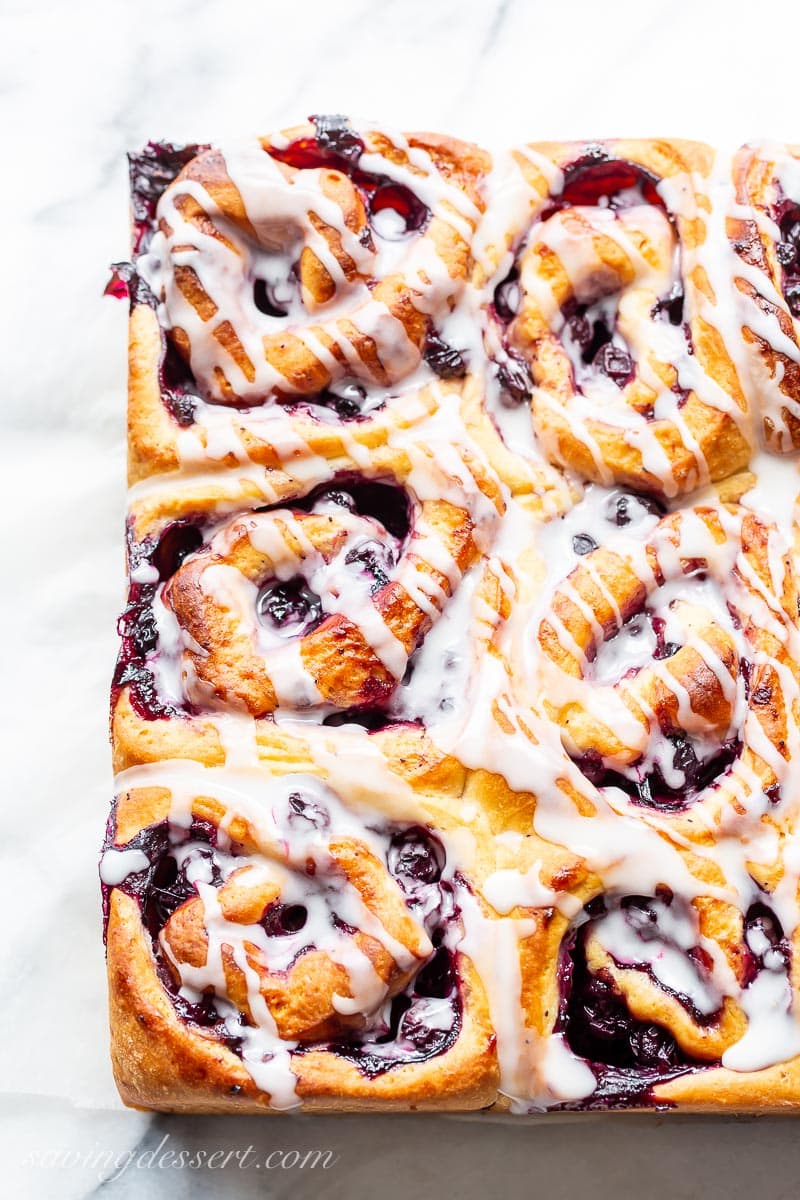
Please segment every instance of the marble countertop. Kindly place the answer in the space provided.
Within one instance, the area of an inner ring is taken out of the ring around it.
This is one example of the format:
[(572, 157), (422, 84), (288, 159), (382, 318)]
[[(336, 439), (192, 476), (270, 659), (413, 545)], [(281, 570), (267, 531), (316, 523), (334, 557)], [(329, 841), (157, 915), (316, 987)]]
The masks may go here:
[[(800, 19), (793, 0), (774, 0), (767, 21), (747, 23), (723, 0), (616, 0), (614, 5), (505, 0), (411, 0), (392, 5), (356, 0), (281, 3), (276, 0), (72, 0), (6, 0), (0, 37), (4, 244), (0, 308), (3, 435), (0, 444), (6, 581), (0, 596), (5, 651), (2, 868), (4, 951), (0, 958), (2, 1053), (0, 1108), (6, 1195), (83, 1197), (102, 1187), (103, 1196), (369, 1196), (429, 1195), (444, 1188), (468, 1198), (486, 1194), (619, 1196), (633, 1185), (651, 1198), (784, 1196), (793, 1180), (793, 1130), (784, 1123), (612, 1118), (517, 1126), (452, 1118), (296, 1118), (289, 1120), (162, 1118), (122, 1111), (109, 1073), (96, 860), (112, 784), (106, 736), (107, 694), (123, 580), (125, 309), (102, 295), (109, 261), (127, 256), (126, 150), (154, 137), (206, 140), (289, 125), (312, 111), (350, 111), (403, 127), (443, 129), (491, 145), (538, 137), (668, 133), (733, 143), (763, 133), (790, 140), (798, 136), (789, 53)], [(265, 1158), (273, 1149), (330, 1149), (338, 1160), (327, 1169), (200, 1166), (170, 1170), (155, 1151), (246, 1150)]]

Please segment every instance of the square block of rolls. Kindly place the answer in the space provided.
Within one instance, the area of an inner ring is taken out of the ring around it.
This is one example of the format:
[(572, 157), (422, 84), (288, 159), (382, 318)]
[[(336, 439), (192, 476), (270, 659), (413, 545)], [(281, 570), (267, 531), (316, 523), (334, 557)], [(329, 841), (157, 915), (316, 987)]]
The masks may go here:
[(760, 143), (726, 153), (689, 141), (540, 142), (491, 153), (456, 139), (319, 116), (289, 131), (221, 146), (151, 144), (131, 158), (133, 249), (108, 288), (130, 299), (128, 581), (110, 715), (117, 786), (101, 860), (114, 1073), (126, 1104), (165, 1111), (422, 1110), (768, 1110), (800, 1107), (800, 645), (796, 500), (800, 486), (800, 147)]

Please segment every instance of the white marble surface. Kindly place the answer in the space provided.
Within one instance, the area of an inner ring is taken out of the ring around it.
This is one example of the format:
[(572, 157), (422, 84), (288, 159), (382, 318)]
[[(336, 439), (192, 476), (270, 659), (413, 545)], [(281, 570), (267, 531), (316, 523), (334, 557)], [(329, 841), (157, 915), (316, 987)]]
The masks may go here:
[[(4, 541), (0, 620), (3, 636), (4, 825), (0, 845), (4, 924), (0, 974), (2, 1165), (5, 1195), (79, 1197), (102, 1187), (106, 1196), (343, 1196), (457, 1195), (620, 1196), (630, 1190), (654, 1198), (793, 1195), (794, 1126), (774, 1120), (747, 1123), (617, 1118), (517, 1127), (439, 1118), (217, 1120), (153, 1118), (120, 1110), (109, 1072), (96, 860), (111, 784), (106, 737), (107, 689), (115, 652), (114, 621), (122, 596), (124, 306), (100, 299), (109, 261), (127, 256), (126, 150), (154, 137), (213, 140), (227, 133), (268, 130), (318, 111), (351, 111), (406, 127), (440, 128), (490, 144), (535, 137), (668, 133), (730, 142), (763, 133), (786, 139), (800, 136), (793, 68), (800, 17), (795, 0), (778, 0), (758, 10), (725, 0), (616, 0), (612, 3), (511, 0), (341, 0), (337, 3), (264, 0), (72, 0), (5, 0), (0, 21), (3, 249), (0, 472)], [(331, 1148), (340, 1159), (329, 1171), (160, 1168), (99, 1166), (103, 1155), (154, 1149), (167, 1134), (172, 1149)], [(36, 1166), (59, 1150), (94, 1165)]]

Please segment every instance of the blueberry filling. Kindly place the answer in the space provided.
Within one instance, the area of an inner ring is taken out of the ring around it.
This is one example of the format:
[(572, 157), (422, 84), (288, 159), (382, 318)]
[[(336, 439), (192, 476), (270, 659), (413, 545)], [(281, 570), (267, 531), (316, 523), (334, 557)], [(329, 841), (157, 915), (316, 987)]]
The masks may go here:
[(367, 396), (366, 389), (357, 381), (345, 380), (330, 387), (316, 396), (308, 398), (306, 402), (330, 409), (341, 419), (349, 420), (361, 417)]
[(748, 986), (761, 971), (778, 969), (788, 973), (791, 963), (791, 947), (780, 920), (772, 909), (764, 901), (757, 901), (750, 906), (744, 918), (744, 941), (747, 948), (744, 966), (744, 987)]
[(151, 606), (154, 590), (151, 586), (132, 586), (131, 592), (137, 592), (136, 597), (130, 600), (118, 621), (117, 630), (125, 647), (126, 642), (130, 658), (143, 661), (158, 646), (158, 633), (154, 614)]
[(172, 975), (163, 963), (157, 963), (157, 971), (162, 983), (167, 989), (178, 1016), (187, 1023), (203, 1029), (212, 1034), (227, 1047), (237, 1053), (241, 1053), (241, 1038), (229, 1033), (225, 1021), (216, 1008), (213, 995), (208, 993), (204, 994), (195, 1002), (190, 1001), (178, 991)]
[(217, 838), (216, 829), (210, 823), (195, 820), (188, 831), (185, 842), (181, 842), (179, 850), (184, 851), (191, 846), (192, 854), (169, 852), (159, 859), (150, 879), (144, 907), (144, 918), (154, 942), (175, 911), (183, 904), (197, 895), (197, 888), (188, 876), (188, 865), (197, 871), (198, 860), (203, 860), (206, 878), (216, 887), (221, 886), (222, 879), (214, 852)]
[[(103, 851), (114, 850), (138, 850), (142, 852), (150, 865), (141, 871), (130, 874), (118, 887), (126, 894), (137, 900), (141, 908), (144, 905), (156, 867), (166, 853), (168, 842), (168, 833), (166, 821), (152, 826), (141, 831), (122, 847), (115, 846), (116, 824), (116, 801), (114, 802), (107, 825), (103, 847)], [(104, 939), (107, 932), (111, 886), (101, 882), (104, 926)]]
[(323, 830), (330, 827), (330, 815), (326, 808), (320, 804), (310, 800), (298, 793), (293, 793), (289, 796), (287, 810), (287, 821), (291, 830), (301, 833), (307, 833), (313, 830)]
[(624, 387), (633, 375), (633, 362), (627, 351), (607, 341), (598, 351), (592, 361), (596, 369), (607, 376), (620, 388)]
[(156, 959), (156, 973), (161, 984), (165, 990), (176, 1013), (180, 1019), (190, 1026), (194, 1026), (211, 1035), (233, 1052), (240, 1055), (242, 1051), (242, 1039), (229, 1031), (225, 1020), (216, 1006), (213, 994), (205, 992), (194, 1002), (182, 994), (172, 973), (160, 954)]
[(440, 1051), (446, 1040), (443, 1036), (443, 1031), (429, 1026), (416, 1014), (416, 1010), (412, 1007), (404, 1012), (399, 1021), (398, 1036), (402, 1040), (410, 1043), (418, 1053), (426, 1057), (431, 1057)]
[(282, 318), (288, 316), (288, 310), (279, 300), (276, 295), (276, 287), (273, 282), (262, 279), (256, 279), (253, 288), (253, 299), (256, 307), (262, 314), (277, 318)]
[(597, 548), (597, 543), (591, 535), (584, 533), (578, 533), (572, 537), (572, 547), (575, 554), (581, 556), (588, 554)]
[(614, 332), (610, 323), (611, 317), (606, 304), (597, 303), (592, 305), (580, 304), (571, 299), (564, 307), (563, 312), (567, 334), (566, 343), (569, 352), (571, 342), (576, 351), (578, 363), (608, 377), (620, 388), (624, 387), (632, 377), (634, 368), (632, 359), (625, 348), (614, 342)]
[(665, 637), (666, 625), (666, 619), (650, 614), (648, 614), (655, 637), (656, 641), (655, 647), (653, 655), (656, 660), (662, 660), (670, 657), (675, 654), (680, 647), (675, 643), (667, 642)]
[(162, 193), (188, 163), (199, 154), (209, 149), (206, 145), (193, 144), (181, 145), (149, 142), (140, 153), (128, 155), (130, 185), (134, 231), (134, 254), (143, 251), (154, 229), (156, 205)]
[(631, 518), (629, 510), (629, 497), (624, 495), (615, 498), (613, 505), (613, 519), (615, 524), (619, 527), (624, 527), (630, 524)]
[(784, 280), (783, 287), (783, 294), (792, 315), (796, 317), (800, 317), (800, 278), (790, 278)]
[[(613, 677), (603, 680), (601, 676), (595, 675), (603, 682), (614, 682), (618, 679), (633, 675), (651, 657), (658, 661), (671, 657), (681, 648), (679, 644), (666, 640), (667, 623), (665, 618), (657, 616), (648, 608), (630, 614), (616, 633), (598, 646), (590, 645), (586, 653), (587, 660), (596, 664), (601, 661), (606, 647), (613, 649), (617, 647), (619, 641), (634, 638), (638, 640), (644, 633), (650, 636), (641, 640), (647, 642), (646, 653), (644, 645), (639, 648), (646, 656), (640, 661), (631, 663), (621, 673), (615, 673)], [(573, 536), (572, 547), (575, 554), (580, 556), (591, 552), (597, 548), (597, 543), (589, 534), (580, 533)]]
[(571, 301), (562, 309), (565, 319), (567, 328), (579, 348), (582, 362), (587, 365), (592, 363), (601, 350), (612, 341), (612, 332), (603, 314), (590, 317), (588, 305)]
[(797, 239), (790, 241), (785, 241), (781, 242), (776, 245), (776, 258), (780, 265), (786, 268), (790, 267), (795, 263), (797, 256)]
[[(187, 877), (186, 862), (180, 867), (171, 847), (169, 829), (166, 821), (147, 827), (121, 847), (115, 846), (116, 805), (109, 820), (103, 850), (140, 850), (150, 863), (145, 869), (128, 875), (121, 883), (113, 886), (139, 902), (144, 922), (154, 940), (165, 923), (181, 904), (196, 894), (196, 889)], [(206, 860), (212, 881), (219, 883), (220, 876), (212, 855), (217, 835), (215, 826), (194, 817), (188, 830), (180, 830), (181, 848), (193, 847), (195, 862), (200, 856)], [(110, 886), (103, 884), (104, 913), (107, 919)]]
[(379, 708), (351, 708), (327, 715), (321, 722), (325, 727), (339, 727), (350, 724), (358, 725), (370, 732), (374, 732), (386, 728), (391, 722), (386, 713)]
[(457, 982), (453, 957), (447, 948), (440, 946), (429, 961), (418, 973), (415, 985), (415, 991), (421, 995), (433, 998), (447, 998), (454, 990)]
[[(167, 854), (158, 861), (149, 883), (145, 911), (146, 922), (153, 938), (157, 939), (158, 935), (174, 912), (189, 899), (198, 895), (195, 886), (188, 879), (185, 865), (179, 866), (173, 854)], [(212, 881), (216, 887), (221, 883), (221, 877), (213, 855), (213, 849), (210, 844), (206, 849), (200, 852), (207, 862)]]
[[(353, 1063), (367, 1078), (375, 1078), (395, 1066), (423, 1062), (442, 1054), (454, 1044), (461, 1030), (461, 1004), (452, 952), (440, 947), (428, 965), (420, 970), (410, 991), (398, 995), (392, 1000), (386, 1030), (372, 1040), (342, 1039), (328, 1043), (327, 1048)], [(449, 1002), (451, 1019), (446, 1028), (439, 1028), (425, 1021), (425, 1004), (428, 1000)], [(393, 1044), (398, 1046), (393, 1054)], [(381, 1052), (383, 1046), (390, 1050)], [(311, 1048), (303, 1047), (301, 1052)]]
[(151, 555), (151, 562), (158, 571), (160, 581), (165, 581), (173, 575), (188, 555), (199, 550), (203, 543), (203, 535), (199, 526), (187, 521), (177, 521), (167, 526), (161, 534)]
[[(414, 193), (385, 176), (363, 170), (359, 164), (366, 147), (345, 116), (311, 116), (316, 129), (314, 138), (302, 138), (281, 149), (273, 147), (269, 152), (275, 158), (297, 169), (335, 168), (347, 175), (358, 190), (378, 236), (391, 239), (424, 230), (430, 219), (430, 211)], [(367, 228), (361, 237), (365, 245), (373, 244)]]
[(636, 804), (666, 812), (679, 812), (688, 809), (703, 791), (726, 774), (739, 755), (741, 747), (737, 741), (725, 744), (707, 759), (700, 759), (689, 739), (681, 735), (675, 735), (666, 739), (671, 747), (673, 769), (682, 772), (685, 782), (676, 788), (666, 781), (658, 763), (648, 766), (634, 766), (624, 775), (605, 766), (600, 755), (595, 752), (584, 754), (575, 760), (580, 770), (590, 782), (600, 789), (613, 787), (621, 790)]
[(352, 418), (360, 415), (363, 403), (366, 399), (366, 388), (354, 381), (344, 381), (337, 390), (330, 389), (324, 394), (327, 402), (337, 413), (341, 418)]
[(143, 664), (120, 659), (114, 674), (112, 688), (112, 696), (126, 686), (130, 689), (130, 698), (133, 709), (144, 720), (156, 720), (177, 715), (176, 710), (172, 705), (163, 701), (158, 694), (152, 672)]
[(390, 871), (404, 890), (412, 890), (417, 884), (433, 884), (440, 880), (445, 860), (444, 850), (441, 844), (430, 832), (418, 825), (404, 832), (396, 834), (391, 841), (387, 857), (387, 863)]
[(658, 501), (651, 497), (637, 494), (633, 495), (624, 494), (611, 497), (606, 508), (606, 518), (620, 528), (630, 524), (635, 518), (635, 507), (641, 507), (651, 514), (659, 517), (664, 515), (665, 509)]
[(301, 501), (293, 502), (293, 507), (309, 511), (317, 504), (323, 502), (331, 503), (380, 522), (390, 535), (400, 541), (405, 540), (410, 530), (410, 511), (406, 494), (397, 486), (375, 482), (351, 481), (343, 479), (332, 485), (324, 485), (315, 489)]
[[(241, 1041), (229, 1033), (211, 995), (204, 995), (192, 1002), (180, 993), (179, 986), (163, 957), (158, 938), (170, 917), (188, 900), (197, 895), (197, 889), (188, 877), (188, 857), (184, 852), (190, 849), (195, 871), (199, 858), (205, 860), (205, 875), (215, 887), (221, 885), (221, 877), (214, 855), (217, 832), (214, 826), (195, 817), (188, 830), (171, 829), (173, 838), (179, 833), (184, 839), (172, 851), (166, 821), (146, 829), (125, 845), (124, 849), (141, 849), (152, 864), (147, 870), (130, 876), (116, 887), (139, 902), (143, 922), (152, 940), (156, 972), (178, 1015), (185, 1022), (209, 1032), (232, 1050), (240, 1053)], [(104, 914), (107, 920), (110, 888), (104, 886)], [(106, 848), (113, 846), (113, 813), (106, 841)]]
[[(293, 393), (278, 394), (275, 402), (282, 407), (293, 411), (307, 409), (324, 409), (334, 414), (341, 420), (359, 420), (384, 407), (389, 397), (387, 392), (373, 389), (370, 394), (364, 385), (354, 378), (345, 378), (333, 382), (321, 392), (300, 396)], [(320, 413), (313, 414), (319, 419)]]
[(348, 118), (341, 114), (331, 114), (327, 115), (317, 114), (309, 118), (315, 127), (315, 139), (318, 147), (322, 152), (331, 154), (350, 162), (357, 162), (364, 150), (364, 145), (361, 139), (351, 126)]
[(188, 1025), (198, 1027), (237, 1054), (242, 1054), (242, 1039), (229, 1031), (225, 1018), (220, 1013), (216, 1005), (213, 993), (204, 993), (196, 1000), (190, 1000), (181, 993), (179, 986), (167, 964), (159, 954), (156, 958), (156, 973), (169, 998), (178, 1017)]
[(394, 556), (390, 547), (373, 540), (367, 540), (350, 550), (345, 557), (345, 564), (359, 564), (367, 574), (371, 576), (372, 582), (370, 587), (371, 595), (389, 584), (389, 573), (395, 564)]
[(260, 589), (256, 603), (256, 609), (259, 620), (265, 625), (293, 636), (298, 636), (309, 632), (322, 618), (322, 608), (320, 598), (309, 588), (301, 577), (296, 577), (288, 581), (271, 582)]
[(529, 400), (533, 384), (527, 363), (517, 354), (513, 350), (508, 349), (505, 358), (496, 365), (496, 375), (501, 391), (501, 400), (508, 407), (517, 406)]
[[(674, 902), (674, 893), (663, 885), (657, 889), (655, 897), (627, 896), (618, 901), (617, 907), (629, 929), (641, 943), (644, 953), (642, 962), (630, 962), (627, 957), (617, 965), (627, 969), (640, 971), (648, 976), (658, 988), (679, 1002), (697, 1025), (706, 1026), (719, 1014), (720, 995), (715, 997), (716, 1008), (706, 1007), (701, 1011), (692, 996), (673, 987), (656, 975), (652, 964), (663, 959), (665, 943), (681, 950), (694, 966), (698, 981), (704, 984), (710, 982), (713, 971), (714, 961), (708, 950), (698, 944), (687, 946), (683, 943), (676, 944), (668, 933), (664, 933), (662, 924)], [(600, 898), (602, 913), (606, 911), (605, 902)], [(647, 943), (654, 944), (648, 954)]]
[(306, 907), (300, 904), (288, 905), (276, 903), (269, 906), (262, 917), (260, 922), (268, 937), (283, 937), (292, 935), (303, 929), (307, 921), (308, 913)]
[(655, 318), (665, 318), (671, 325), (680, 326), (683, 322), (685, 297), (682, 285), (679, 281), (674, 283), (669, 293), (658, 300), (651, 311), (651, 315)]
[(190, 426), (194, 420), (196, 409), (200, 399), (197, 385), (186, 362), (171, 342), (163, 338), (163, 355), (159, 369), (161, 396), (173, 419), (182, 427)]
[(439, 378), (446, 379), (462, 378), (467, 373), (468, 365), (465, 353), (447, 344), (434, 332), (429, 332), (427, 336), (423, 354), (425, 361)]
[(494, 314), (504, 324), (509, 324), (518, 313), (520, 300), (519, 269), (515, 266), (504, 279), (496, 287), (493, 300)]
[(317, 489), (306, 498), (304, 505), (305, 509), (309, 510), (317, 503), (331, 504), (352, 513), (359, 511), (356, 499), (345, 483), (340, 486), (323, 486)]
[[(597, 1089), (584, 1100), (567, 1104), (564, 1108), (601, 1108), (623, 1106), (634, 1100), (652, 1104), (652, 1086), (689, 1071), (702, 1069), (706, 1064), (688, 1056), (666, 1029), (654, 1023), (634, 1018), (607, 971), (590, 972), (586, 957), (586, 940), (592, 928), (591, 920), (571, 932), (561, 947), (558, 969), (560, 1000), (555, 1032), (563, 1034), (572, 1052), (588, 1062), (597, 1080)], [(601, 900), (587, 907), (587, 916), (598, 917), (606, 910)], [(647, 900), (632, 897), (628, 903), (639, 903), (646, 917)]]
[(782, 288), (784, 297), (793, 316), (800, 317), (800, 208), (784, 201), (780, 206), (783, 211), (780, 217), (781, 242), (776, 246), (776, 256), (782, 268)]
[(602, 146), (588, 146), (583, 155), (565, 166), (562, 191), (554, 198), (552, 205), (542, 214), (542, 220), (563, 208), (579, 206), (595, 206), (602, 204), (613, 209), (644, 203), (666, 209), (657, 189), (658, 178), (641, 166), (622, 160), (610, 158)]
[(421, 967), (411, 985), (391, 1001), (385, 1026), (375, 1034), (338, 1039), (328, 1044), (328, 1048), (350, 1061), (367, 1077), (375, 1077), (398, 1065), (424, 1061), (446, 1051), (457, 1040), (461, 1027), (461, 1000), (454, 952), (444, 944), (446, 933), (458, 913), (452, 884), (441, 879), (445, 863), (444, 847), (428, 830), (420, 825), (393, 834), (387, 852), (387, 865), (404, 892), (408, 906), (424, 924), (435, 949), (429, 961)]
[(588, 973), (579, 943), (575, 948), (570, 979), (570, 967), (566, 968), (564, 981), (572, 984), (562, 1025), (567, 1031), (569, 1044), (574, 1053), (596, 1065), (616, 1068), (633, 1073), (641, 1069), (667, 1073), (688, 1065), (674, 1039), (666, 1030), (654, 1024), (637, 1020), (631, 1016), (623, 999), (616, 993), (611, 978)]
[[(161, 700), (156, 689), (155, 680), (146, 659), (158, 649), (159, 640), (158, 628), (153, 608), (157, 587), (155, 583), (140, 583), (133, 581), (129, 584), (128, 603), (117, 621), (121, 645), (112, 685), (112, 700), (122, 687), (128, 687), (133, 708), (144, 719), (153, 720), (177, 715), (174, 706)], [(203, 543), (202, 530), (188, 518), (168, 525), (156, 539), (148, 538), (140, 542), (135, 540), (132, 529), (128, 529), (129, 561), (132, 576), (143, 566), (154, 566), (162, 583), (170, 578), (188, 555), (200, 549)]]
[[(292, 509), (303, 512), (318, 511), (321, 506), (330, 505), (348, 512), (372, 519), (381, 524), (391, 537), (402, 544), (410, 533), (411, 514), (408, 498), (405, 492), (395, 485), (343, 477), (334, 483), (323, 484), (315, 488), (304, 497), (292, 501)], [(253, 511), (260, 512), (280, 511), (286, 505), (281, 503), (258, 508)], [(392, 556), (397, 547), (389, 547), (386, 552)]]
[[(400, 1026), (402, 1019), (412, 1004), (411, 997), (402, 992), (391, 1001), (386, 1031), (373, 1039), (376, 1045), (388, 1045), (397, 1041), (400, 1033)], [(373, 1069), (370, 1073), (379, 1074), (385, 1069), (380, 1058), (376, 1055), (369, 1056), (369, 1051), (364, 1047), (355, 1042), (344, 1044), (344, 1053), (346, 1057), (355, 1059), (363, 1071), (365, 1062), (369, 1063)]]
[[(562, 209), (577, 206), (600, 206), (614, 210), (641, 204), (654, 205), (667, 212), (657, 189), (659, 181), (657, 177), (636, 164), (610, 158), (608, 153), (601, 145), (588, 145), (580, 157), (565, 167), (562, 190), (539, 216), (543, 223)], [(599, 301), (591, 304), (579, 303), (572, 298), (564, 307), (565, 345), (579, 374), (582, 368), (591, 367), (594, 373), (604, 375), (622, 390), (633, 379), (635, 369), (632, 356), (616, 334), (606, 303)], [(495, 318), (507, 325), (517, 313), (519, 304), (518, 270), (516, 266), (495, 290), (492, 307)], [(502, 391), (514, 402), (521, 402), (530, 392), (530, 386), (525, 387), (523, 373), (516, 365), (505, 364), (498, 365), (497, 372)], [(674, 325), (683, 322), (683, 293), (679, 283), (653, 307), (653, 316), (662, 315)]]

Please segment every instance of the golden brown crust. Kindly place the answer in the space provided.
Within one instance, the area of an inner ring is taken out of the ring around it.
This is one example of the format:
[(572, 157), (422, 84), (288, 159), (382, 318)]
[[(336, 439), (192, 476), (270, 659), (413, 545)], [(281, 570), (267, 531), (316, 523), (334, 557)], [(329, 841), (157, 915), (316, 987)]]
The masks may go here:
[(128, 1105), (171, 1111), (198, 1111), (197, 1103), (206, 1103), (205, 1112), (223, 1112), (239, 1108), (245, 1111), (264, 1111), (267, 1102), (257, 1103), (254, 1084), (239, 1059), (216, 1040), (194, 1033), (180, 1020), (156, 976), (136, 902), (117, 890), (111, 895), (107, 945), (112, 1065), (121, 1097)]

